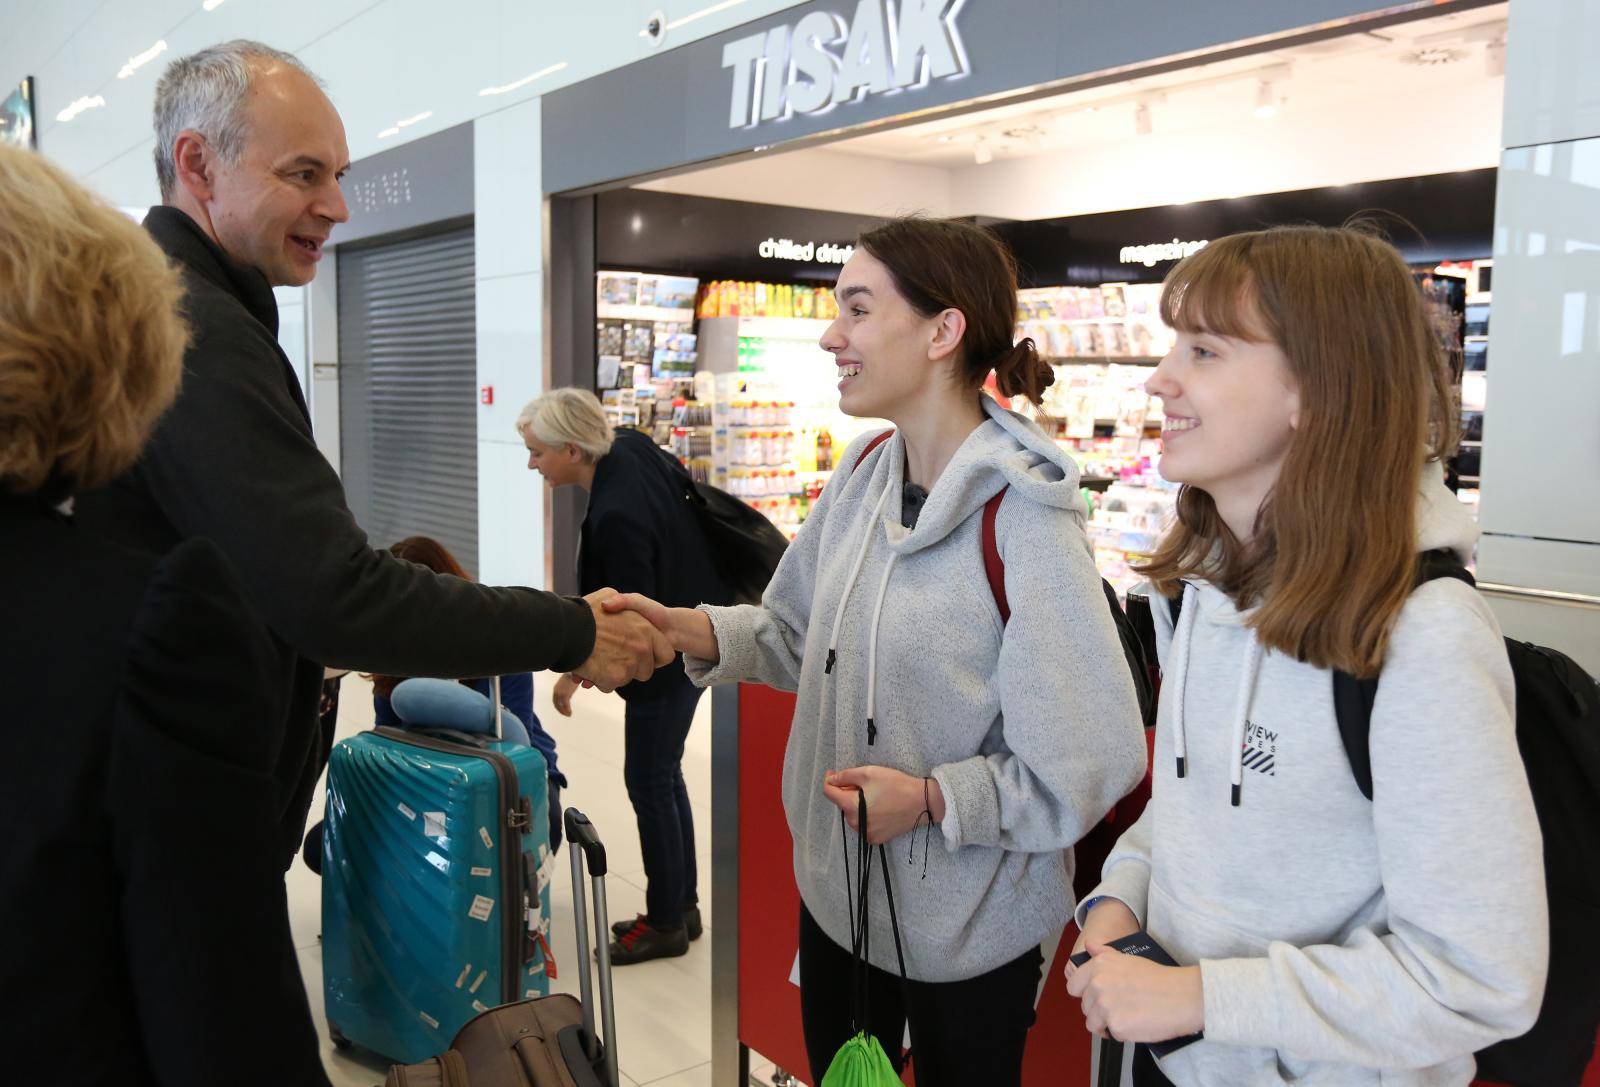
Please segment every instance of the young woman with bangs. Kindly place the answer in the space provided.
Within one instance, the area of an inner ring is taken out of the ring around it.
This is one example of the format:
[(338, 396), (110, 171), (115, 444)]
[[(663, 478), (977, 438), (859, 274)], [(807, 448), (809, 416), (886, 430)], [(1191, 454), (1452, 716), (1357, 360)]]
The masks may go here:
[[(1431, 551), (1469, 561), (1478, 529), (1444, 486), (1441, 465), (1455, 442), (1451, 389), (1408, 269), (1394, 248), (1361, 228), (1294, 227), (1226, 237), (1186, 260), (1168, 277), (1161, 310), (1178, 339), (1146, 386), (1165, 403), (1162, 475), (1181, 484), (1177, 521), (1148, 563), (1164, 681), (1156, 739), (1153, 801), (1107, 859), (1101, 884), (1076, 910), (1088, 963), (1068, 969), (1068, 991), (1081, 998), (1090, 1029), (1126, 1042), (1155, 1043), (1203, 1032), (1203, 1038), (1156, 1060), (1142, 1044), (1134, 1054), (1135, 1083), (1182, 1085), (1464, 1085), (1473, 1078), (1473, 1052), (1528, 1029), (1539, 1007), (1548, 953), (1540, 836), (1514, 733), (1512, 678), (1496, 620), (1470, 584), (1449, 577), (1418, 583), (1420, 561)], [(1380, 679), (1370, 721), (1371, 799), (1359, 789), (1335, 716), (1333, 673)], [(1171, 968), (1116, 952), (1105, 945), (1142, 928), (1181, 965)]]

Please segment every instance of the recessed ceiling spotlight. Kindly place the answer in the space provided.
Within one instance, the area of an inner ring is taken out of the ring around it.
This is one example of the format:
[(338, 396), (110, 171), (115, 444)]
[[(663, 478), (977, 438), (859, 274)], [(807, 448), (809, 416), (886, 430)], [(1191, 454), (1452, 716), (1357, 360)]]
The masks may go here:
[(941, 135), (937, 137), (938, 142), (943, 143), (948, 143), (952, 141), (953, 137), (950, 135)]

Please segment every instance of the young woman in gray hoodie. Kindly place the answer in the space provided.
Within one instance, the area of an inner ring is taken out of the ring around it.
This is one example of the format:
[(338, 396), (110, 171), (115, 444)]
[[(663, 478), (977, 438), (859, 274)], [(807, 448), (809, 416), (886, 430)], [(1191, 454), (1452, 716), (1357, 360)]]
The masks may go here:
[[(1548, 936), (1540, 835), (1514, 733), (1512, 676), (1496, 619), (1470, 584), (1446, 577), (1416, 586), (1420, 554), (1444, 549), (1465, 563), (1479, 534), (1463, 507), (1443, 486), (1440, 464), (1456, 442), (1451, 385), (1408, 269), (1394, 248), (1363, 230), (1298, 227), (1226, 237), (1186, 260), (1168, 278), (1161, 309), (1178, 340), (1146, 386), (1165, 401), (1163, 476), (1182, 483), (1178, 521), (1149, 563), (1163, 678), (1150, 805), (1112, 851), (1099, 886), (1076, 910), (1091, 961), (1067, 973), (1093, 1031), (1148, 1044), (1204, 1031), (1204, 1038), (1155, 1061), (1142, 1046), (1135, 1056), (1135, 1083), (1192, 1086), (1458, 1087), (1473, 1079), (1473, 1052), (1531, 1027), (1543, 992)], [(1380, 679), (1370, 723), (1371, 797), (1359, 791), (1335, 716), (1331, 670)], [(1182, 965), (1165, 968), (1103, 946), (1142, 927)], [(1165, 598), (1182, 595), (1175, 626)]]
[[(896, 1065), (908, 1019), (918, 1084), (1017, 1084), (1040, 976), (1042, 943), (1059, 933), (1072, 912), (1071, 848), (1142, 776), (1147, 759), (1135, 693), (1087, 542), (1077, 468), (1049, 437), (981, 392), (991, 370), (1003, 394), (1038, 398), (1052, 374), (1028, 340), (1012, 345), (1017, 306), (1014, 263), (1002, 244), (982, 229), (952, 221), (902, 218), (865, 234), (835, 286), (841, 312), (820, 343), (838, 365), (842, 410), (893, 422), (892, 437), (854, 442), (777, 570), (760, 607), (667, 609), (635, 597), (619, 602), (642, 611), (679, 647), (697, 684), (752, 681), (799, 692), (781, 782), (801, 899), (800, 974), (804, 1028), (815, 1083), (851, 1033), (849, 888), (858, 873), (847, 861), (840, 814), (854, 828), (860, 792), (867, 797), (871, 843), (892, 841), (890, 872), (910, 983), (902, 989), (882, 885), (874, 880), (870, 929), (872, 1031)], [(1004, 489), (995, 525), (1010, 619), (1004, 620), (985, 573), (981, 535), (984, 506)], [(930, 823), (931, 848), (913, 832)]]

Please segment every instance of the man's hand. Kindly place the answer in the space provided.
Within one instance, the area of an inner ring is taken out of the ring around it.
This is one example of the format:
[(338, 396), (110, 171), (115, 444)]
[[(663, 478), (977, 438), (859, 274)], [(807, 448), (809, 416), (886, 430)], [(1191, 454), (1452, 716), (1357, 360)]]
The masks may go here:
[(1075, 970), (1068, 985), (1069, 994), (1080, 998), (1089, 1030), (1102, 1039), (1107, 1036), (1122, 1042), (1153, 1043), (1200, 1032), (1204, 1025), (1204, 1001), (1200, 967), (1169, 967), (1113, 950), (1095, 941), (1087, 945), (1091, 961)]
[(916, 828), (925, 810), (931, 809), (933, 823), (943, 821), (945, 801), (937, 781), (914, 777), (897, 770), (880, 766), (863, 766), (840, 771), (830, 771), (825, 775), (823, 787), (824, 797), (841, 809), (851, 828), (859, 832), (857, 796), (864, 791), (866, 796), (868, 813), (868, 840), (870, 844), (881, 844)]
[(673, 649), (715, 664), (720, 660), (720, 650), (710, 617), (697, 609), (669, 608), (644, 595), (631, 593), (612, 596), (605, 601), (604, 610), (609, 613), (632, 611), (644, 617), (667, 638)]
[(552, 694), (552, 700), (555, 708), (560, 715), (567, 717), (572, 717), (572, 697), (579, 686), (579, 682), (572, 674), (564, 674), (557, 682)]
[(1083, 928), (1071, 951), (1065, 970), (1065, 978), (1070, 983), (1076, 971), (1082, 969), (1072, 962), (1070, 958), (1081, 953), (1091, 944), (1103, 945), (1138, 932), (1141, 926), (1132, 911), (1120, 899), (1104, 898), (1087, 913)]
[(610, 611), (603, 607), (604, 602), (619, 596), (614, 589), (602, 589), (584, 598), (593, 611), (595, 624), (595, 643), (590, 656), (573, 674), (608, 693), (632, 681), (649, 679), (654, 670), (670, 662), (675, 654), (669, 641), (643, 617), (630, 611)]

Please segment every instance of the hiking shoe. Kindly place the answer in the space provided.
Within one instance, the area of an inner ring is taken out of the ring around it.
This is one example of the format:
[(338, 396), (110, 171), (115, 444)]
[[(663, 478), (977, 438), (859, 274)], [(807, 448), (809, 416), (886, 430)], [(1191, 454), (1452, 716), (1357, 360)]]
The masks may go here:
[[(682, 915), (688, 938), (691, 942), (699, 939), (703, 933), (701, 914), (698, 906), (692, 906), (685, 909)], [(614, 937), (619, 939), (639, 923), (647, 920), (646, 914), (638, 914), (634, 919), (615, 922), (611, 927)]]
[(635, 921), (632, 927), (609, 945), (611, 961), (614, 966), (623, 966), (663, 958), (683, 956), (688, 952), (689, 942), (685, 926), (681, 925), (673, 930), (657, 930), (641, 918)]

